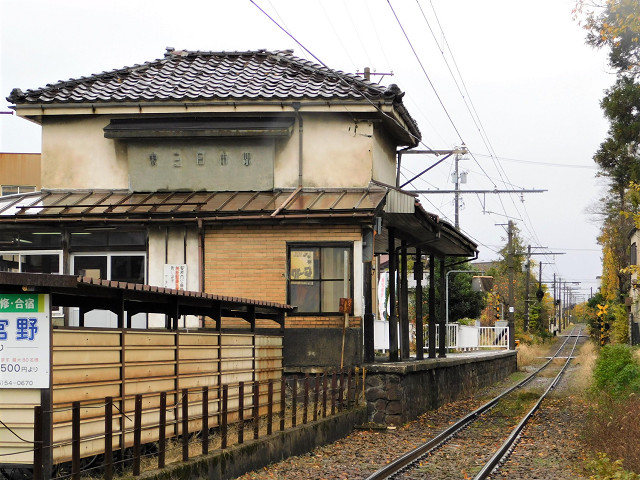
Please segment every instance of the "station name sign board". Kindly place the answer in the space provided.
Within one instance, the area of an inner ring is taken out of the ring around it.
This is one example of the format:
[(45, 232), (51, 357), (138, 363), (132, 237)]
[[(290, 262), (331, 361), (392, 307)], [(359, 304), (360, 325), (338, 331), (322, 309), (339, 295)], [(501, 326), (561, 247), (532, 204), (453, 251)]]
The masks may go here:
[(49, 388), (50, 350), (50, 311), (48, 294), (8, 294), (0, 293), (0, 389), (11, 388)]

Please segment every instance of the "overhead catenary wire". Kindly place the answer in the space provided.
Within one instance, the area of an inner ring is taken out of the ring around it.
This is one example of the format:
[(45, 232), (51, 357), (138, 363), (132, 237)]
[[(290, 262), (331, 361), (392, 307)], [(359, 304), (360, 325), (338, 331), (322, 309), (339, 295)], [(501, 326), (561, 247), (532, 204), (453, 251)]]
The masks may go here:
[(356, 26), (351, 15), (351, 13), (345, 0), (342, 0), (342, 4), (347, 16), (352, 26), (354, 32), (366, 57), (370, 65), (374, 64), (373, 63), (370, 56), (365, 44), (362, 39)]
[(437, 91), (422, 62), (406, 32), (400, 20), (392, 6), (390, 0), (386, 0), (398, 24), (417, 60), (432, 89), (451, 124), (453, 128), (458, 136), (461, 143), (465, 143), (460, 133)]
[(321, 9), (333, 32), (335, 37), (342, 48), (342, 49), (352, 65), (355, 65), (356, 63), (350, 55), (343, 42), (341, 37), (338, 34), (332, 21), (330, 17), (327, 13), (322, 0), (316, 0)]
[[(260, 10), (277, 26), (298, 44), (301, 48), (309, 53), (317, 62), (325, 67), (329, 71), (335, 74), (338, 80), (347, 84), (350, 90), (355, 91), (367, 101), (372, 104), (371, 100), (357, 90), (355, 86), (347, 83), (340, 72), (336, 72), (331, 69), (300, 42), (290, 33), (286, 29), (281, 26), (260, 8), (254, 0), (250, 1)], [(518, 206), (513, 195), (510, 195), (510, 199), (517, 214), (513, 216), (509, 214), (502, 198), (500, 195), (498, 199), (505, 216), (516, 218), (521, 217), (519, 220), (525, 223), (524, 228), (532, 238), (538, 238), (527, 212), (523, 212), (523, 206)], [(505, 170), (498, 160), (489, 140), (487, 137), (484, 141), (492, 154), (491, 157), (502, 183), (506, 185), (511, 185)], [(408, 43), (419, 62), (423, 71), (426, 75), (428, 81), (430, 81), (423, 63), (421, 62), (416, 50), (393, 7), (391, 4), (390, 0), (387, 1), (387, 2), (400, 26), (401, 29)], [(461, 94), (469, 98), (469, 109), (475, 112), (473, 114), (477, 119), (477, 127), (481, 130), (483, 130), (482, 122), (478, 121), (479, 117), (471, 100), (467, 89), (463, 79), (461, 78), (460, 83), (463, 93)], [(451, 116), (435, 88), (434, 91), (435, 92), (444, 109), (447, 116), (460, 140), (464, 142), (461, 132)], [(489, 176), (484, 166), (479, 162), (474, 150), (471, 151), (471, 156), (485, 176), (486, 178), (490, 179), (495, 186), (496, 182)], [(391, 119), (410, 135), (412, 135), (404, 126), (400, 124), (394, 119)], [(390, 118), (386, 113), (377, 108), (385, 117)], [(454, 64), (458, 72), (460, 70), (454, 58)], [(446, 43), (446, 38), (443, 31), (443, 37)], [(435, 207), (435, 205), (429, 200), (428, 202)], [(486, 131), (481, 133), (486, 137)], [(447, 42), (446, 44), (448, 49), (451, 50)], [(435, 85), (431, 81), (432, 89)], [(522, 219), (522, 218), (527, 219), (526, 223)], [(436, 209), (442, 213), (442, 209)], [(421, 140), (420, 143), (425, 144)], [(413, 135), (412, 138), (417, 138)]]
[[(415, 0), (438, 48), (453, 79), (456, 86), (485, 146), (490, 153), (489, 157), (491, 158), (502, 183), (505, 185), (511, 184), (505, 171), (499, 161), (492, 144), (489, 139), (483, 124), (472, 100), (452, 51), (449, 45), (445, 34), (432, 1), (430, 3), (435, 18), (442, 35), (443, 42), (450, 54), (464, 90), (463, 93), (457, 80), (451, 69), (442, 49), (438, 43), (436, 36), (420, 4), (419, 0)], [(515, 209), (521, 217), (526, 217), (530, 220), (528, 213), (522, 214), (514, 200), (513, 196), (509, 196)], [(469, 151), (471, 156), (487, 178), (491, 179), (475, 156), (473, 152)], [(532, 222), (530, 227), (525, 224), (525, 228), (530, 231), (533, 237), (537, 238)], [(508, 216), (506, 208), (500, 197), (499, 199), (503, 212)], [(495, 181), (491, 180), (495, 185)]]
[(273, 23), (288, 36), (305, 51), (317, 62), (338, 79), (344, 85), (356, 94), (360, 96), (381, 114), (399, 127), (412, 138), (417, 142), (421, 144), (427, 149), (431, 151), (433, 149), (425, 144), (421, 139), (408, 130), (408, 129), (392, 116), (383, 111), (383, 110), (364, 94), (356, 89), (355, 89), (353, 85), (345, 80), (343, 74), (329, 67), (313, 53), (302, 43), (255, 2), (255, 0), (248, 0), (257, 8)]

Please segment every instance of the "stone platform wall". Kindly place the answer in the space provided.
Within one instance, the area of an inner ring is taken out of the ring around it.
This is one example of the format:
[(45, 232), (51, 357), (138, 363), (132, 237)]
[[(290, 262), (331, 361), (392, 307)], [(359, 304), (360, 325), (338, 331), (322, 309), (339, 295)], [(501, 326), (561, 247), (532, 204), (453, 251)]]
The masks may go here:
[(477, 389), (499, 381), (517, 370), (517, 356), (515, 351), (471, 353), (461, 356), (397, 363), (373, 364), (367, 365), (366, 392), (368, 420), (379, 424), (400, 425), (418, 417), (422, 413), (473, 393)]

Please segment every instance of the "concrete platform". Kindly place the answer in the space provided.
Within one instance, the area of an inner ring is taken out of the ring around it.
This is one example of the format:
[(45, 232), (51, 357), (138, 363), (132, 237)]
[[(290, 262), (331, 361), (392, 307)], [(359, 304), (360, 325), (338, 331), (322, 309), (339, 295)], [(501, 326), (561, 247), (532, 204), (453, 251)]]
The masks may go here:
[(446, 358), (438, 358), (397, 362), (379, 361), (364, 365), (366, 372), (365, 394), (367, 402), (367, 413), (369, 421), (382, 424), (400, 425), (417, 417), (424, 412), (437, 408), (444, 404), (472, 394), (476, 389), (490, 385), (506, 377), (517, 370), (517, 352), (513, 350), (492, 350), (448, 354)]

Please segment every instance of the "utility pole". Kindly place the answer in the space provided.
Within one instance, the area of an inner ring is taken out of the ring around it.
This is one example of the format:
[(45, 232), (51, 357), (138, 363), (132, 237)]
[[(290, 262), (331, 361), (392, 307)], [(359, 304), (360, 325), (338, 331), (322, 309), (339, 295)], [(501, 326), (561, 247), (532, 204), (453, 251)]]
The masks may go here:
[(554, 271), (553, 278), (553, 288), (554, 310), (554, 326), (556, 327), (556, 331), (557, 333), (561, 333), (561, 329), (559, 328), (558, 317), (557, 310), (558, 312), (558, 303), (556, 287), (556, 274)]
[(529, 288), (531, 252), (531, 245), (528, 245), (527, 252), (526, 270), (525, 287), (525, 293), (524, 316), (524, 324), (523, 328), (524, 332), (528, 332), (529, 318)]
[(515, 310), (514, 306), (515, 302), (514, 295), (514, 257), (513, 234), (514, 225), (512, 220), (509, 220), (508, 225), (508, 257), (509, 259), (508, 264), (509, 276), (508, 295), (509, 295), (508, 314), (509, 349), (515, 350), (515, 333), (514, 324)]
[(454, 227), (459, 230), (459, 201), (460, 197), (459, 186), (459, 154), (455, 154), (455, 169), (454, 173), (455, 177), (455, 216)]

